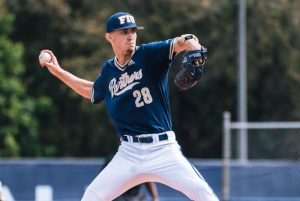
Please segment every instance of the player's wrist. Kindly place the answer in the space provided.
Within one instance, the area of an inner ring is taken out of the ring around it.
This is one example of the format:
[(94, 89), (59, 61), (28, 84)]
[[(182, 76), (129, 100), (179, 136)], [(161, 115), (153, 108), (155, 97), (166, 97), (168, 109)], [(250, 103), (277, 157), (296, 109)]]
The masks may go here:
[(62, 75), (66, 74), (67, 71), (66, 71), (59, 66), (54, 66), (56, 67), (52, 66), (48, 66), (50, 67), (47, 67), (51, 74), (52, 74), (57, 77), (61, 77)]

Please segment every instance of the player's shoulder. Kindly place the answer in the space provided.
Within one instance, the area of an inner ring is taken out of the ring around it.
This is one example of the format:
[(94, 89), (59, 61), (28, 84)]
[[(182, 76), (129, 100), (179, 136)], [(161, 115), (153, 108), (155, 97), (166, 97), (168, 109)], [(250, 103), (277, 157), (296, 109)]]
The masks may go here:
[(109, 66), (109, 65), (113, 65), (114, 63), (114, 59), (110, 59), (106, 61), (103, 63), (103, 68)]
[(113, 65), (114, 64), (114, 60), (113, 59), (109, 59), (111, 60), (108, 60), (103, 63), (102, 64), (101, 70), (100, 71), (100, 75), (106, 75), (110, 73)]
[(158, 61), (153, 59), (155, 58), (158, 59), (166, 58), (166, 56), (171, 60), (173, 56), (174, 48), (174, 44), (175, 38), (170, 38), (172, 39), (169, 39), (161, 41), (156, 41), (141, 45), (140, 49), (142, 50), (143, 55), (147, 55), (147, 58), (150, 58), (152, 62), (153, 61)]
[(159, 41), (155, 41), (143, 44), (138, 47), (138, 48), (143, 49), (151, 48), (156, 47), (154, 48), (158, 47), (171, 45), (175, 38), (170, 38), (172, 39), (168, 39)]
[(114, 59), (110, 59), (106, 61), (102, 64), (102, 71), (106, 71), (107, 69), (112, 68), (110, 67), (114, 65)]

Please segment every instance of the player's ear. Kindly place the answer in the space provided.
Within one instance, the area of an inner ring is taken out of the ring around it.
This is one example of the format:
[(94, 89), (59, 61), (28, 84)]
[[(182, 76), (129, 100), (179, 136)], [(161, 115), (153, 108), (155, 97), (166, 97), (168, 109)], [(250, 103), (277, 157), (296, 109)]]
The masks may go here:
[(106, 33), (105, 36), (106, 39), (109, 43), (111, 41), (112, 37), (110, 33)]

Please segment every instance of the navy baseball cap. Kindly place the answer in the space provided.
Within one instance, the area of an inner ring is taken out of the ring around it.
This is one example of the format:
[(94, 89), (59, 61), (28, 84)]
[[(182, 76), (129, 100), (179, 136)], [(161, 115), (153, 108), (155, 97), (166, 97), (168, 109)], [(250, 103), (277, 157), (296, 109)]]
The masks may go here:
[(144, 29), (144, 27), (136, 25), (134, 17), (130, 14), (125, 12), (118, 12), (109, 17), (106, 24), (106, 32), (108, 33), (113, 31), (116, 30), (128, 29), (133, 28), (140, 29)]

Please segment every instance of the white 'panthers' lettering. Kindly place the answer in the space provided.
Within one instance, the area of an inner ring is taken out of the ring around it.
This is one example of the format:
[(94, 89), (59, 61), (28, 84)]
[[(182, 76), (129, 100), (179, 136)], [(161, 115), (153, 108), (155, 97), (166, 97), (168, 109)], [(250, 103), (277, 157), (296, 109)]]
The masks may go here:
[(122, 94), (137, 84), (141, 83), (136, 81), (143, 79), (141, 78), (143, 77), (142, 70), (143, 69), (138, 70), (140, 71), (135, 71), (130, 75), (126, 72), (120, 76), (118, 82), (116, 78), (114, 78), (110, 81), (109, 88), (109, 89), (111, 93), (111, 98), (113, 98), (115, 96), (121, 95)]
[(120, 23), (120, 24), (129, 23), (135, 23), (135, 20), (133, 16), (129, 15), (124, 15), (119, 17), (118, 16)]

